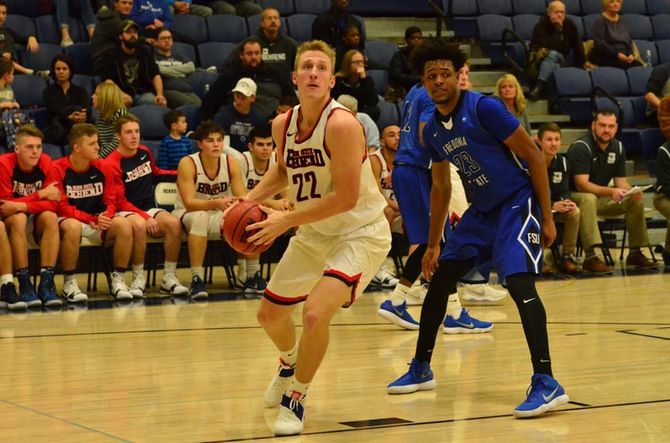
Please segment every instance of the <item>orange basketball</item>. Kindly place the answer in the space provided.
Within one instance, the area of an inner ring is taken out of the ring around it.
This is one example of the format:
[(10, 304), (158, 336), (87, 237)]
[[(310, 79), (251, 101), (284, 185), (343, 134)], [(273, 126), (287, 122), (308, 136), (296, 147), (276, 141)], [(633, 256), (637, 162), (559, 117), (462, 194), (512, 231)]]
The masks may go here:
[(270, 245), (257, 246), (247, 241), (256, 231), (247, 231), (246, 227), (267, 218), (267, 214), (263, 212), (256, 201), (246, 200), (239, 203), (228, 212), (225, 217), (222, 224), (222, 230), (223, 236), (227, 243), (236, 251), (245, 255), (257, 255), (269, 248)]

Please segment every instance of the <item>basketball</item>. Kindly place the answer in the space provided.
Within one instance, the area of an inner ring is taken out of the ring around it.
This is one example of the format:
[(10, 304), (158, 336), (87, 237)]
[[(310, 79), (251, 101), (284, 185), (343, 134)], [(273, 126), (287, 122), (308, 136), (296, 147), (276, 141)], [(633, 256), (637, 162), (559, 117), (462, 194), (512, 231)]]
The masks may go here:
[(227, 243), (237, 252), (246, 255), (257, 255), (269, 248), (270, 245), (258, 246), (246, 241), (257, 231), (246, 231), (247, 226), (266, 219), (268, 215), (260, 209), (258, 202), (246, 200), (239, 203), (228, 212), (225, 217), (222, 224), (222, 230), (223, 236)]

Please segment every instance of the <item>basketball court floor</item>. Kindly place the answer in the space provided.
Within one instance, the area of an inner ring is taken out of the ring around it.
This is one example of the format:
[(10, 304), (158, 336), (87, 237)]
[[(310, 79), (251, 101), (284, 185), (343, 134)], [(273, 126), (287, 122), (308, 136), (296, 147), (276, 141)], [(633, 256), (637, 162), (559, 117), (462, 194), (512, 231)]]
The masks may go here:
[[(670, 441), (670, 270), (623, 276), (619, 269), (613, 277), (543, 280), (538, 284), (547, 312), (554, 373), (567, 390), (572, 402), (540, 418), (525, 420), (514, 419), (510, 411), (525, 398), (532, 370), (516, 308), (509, 297), (496, 305), (466, 305), (475, 317), (496, 322), (491, 334), (439, 336), (433, 361), (437, 390), (393, 397), (385, 393), (385, 386), (405, 371), (413, 353), (417, 332), (402, 330), (379, 319), (375, 311), (388, 293), (365, 293), (351, 309), (342, 310), (333, 320), (330, 349), (307, 397), (305, 434), (280, 440), (290, 442), (499, 442)], [(254, 318), (259, 300), (247, 300), (221, 289), (209, 302), (190, 304), (183, 300), (153, 298), (126, 306), (114, 306), (108, 301), (90, 302), (88, 309), (65, 309), (55, 312), (6, 313), (0, 316), (0, 353), (4, 370), (0, 382), (0, 412), (3, 441), (98, 442), (110, 441), (209, 442), (263, 441), (273, 439), (270, 427), (277, 411), (263, 408), (263, 392), (276, 369), (277, 354)], [(419, 306), (410, 309), (418, 318)], [(300, 324), (299, 307), (294, 319)]]

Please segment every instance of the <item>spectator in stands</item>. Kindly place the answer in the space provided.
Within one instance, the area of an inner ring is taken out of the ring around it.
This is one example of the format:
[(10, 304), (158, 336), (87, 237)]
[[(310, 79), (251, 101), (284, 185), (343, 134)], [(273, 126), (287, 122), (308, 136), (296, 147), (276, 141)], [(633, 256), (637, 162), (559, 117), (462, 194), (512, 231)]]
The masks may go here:
[[(630, 252), (626, 260), (626, 265), (641, 268), (650, 268), (656, 265), (645, 257), (640, 248), (649, 244), (642, 197), (641, 193), (630, 195), (626, 193), (632, 188), (626, 177), (625, 164), (626, 159), (624, 148), (621, 142), (614, 138), (618, 127), (616, 114), (607, 110), (598, 110), (595, 115), (591, 128), (591, 133), (573, 142), (567, 152), (568, 164), (572, 179), (573, 199), (578, 205), (583, 217), (591, 217), (594, 212), (601, 216), (624, 215), (629, 237)], [(603, 269), (594, 251), (594, 246), (602, 243), (599, 232), (594, 232), (594, 238), (588, 238), (582, 230), (582, 242), (586, 255), (586, 259), (583, 265), (584, 269), (591, 270), (591, 265), (598, 269)], [(614, 187), (609, 186), (610, 180), (614, 180)]]
[(169, 107), (174, 109), (184, 105), (201, 105), (201, 99), (194, 93), (190, 83), (188, 82), (187, 77), (195, 71), (195, 64), (183, 55), (175, 54), (172, 50), (174, 43), (171, 30), (163, 28), (158, 31), (154, 53), (154, 59), (157, 65), (163, 81), (164, 93)]
[[(342, 38), (347, 25), (352, 24), (358, 27), (360, 35), (363, 36), (363, 26), (357, 18), (350, 14), (348, 8), (349, 4), (349, 0), (331, 0), (331, 6), (329, 10), (322, 13), (315, 19), (312, 25), (312, 39), (318, 39), (324, 41), (336, 49), (336, 53), (342, 52), (346, 52), (345, 46)], [(365, 40), (361, 37), (361, 50), (365, 49)]]
[(536, 78), (535, 84), (528, 97), (532, 101), (540, 99), (543, 95), (550, 76), (556, 69), (566, 65), (566, 61), (571, 53), (573, 55), (575, 66), (582, 67), (585, 63), (583, 44), (576, 26), (570, 18), (566, 18), (566, 8), (562, 1), (549, 2), (546, 15), (542, 16), (534, 27), (530, 45), (531, 75)]
[(338, 97), (343, 94), (351, 95), (358, 100), (358, 111), (368, 114), (375, 121), (380, 117), (380, 110), (378, 104), (378, 97), (373, 79), (367, 75), (366, 71), (364, 54), (357, 50), (350, 50), (345, 53), (343, 60), (341, 69), (335, 75), (335, 85), (331, 92), (331, 97)]
[(140, 34), (150, 40), (155, 40), (159, 29), (164, 28), (170, 29), (172, 24), (172, 15), (165, 0), (133, 0), (133, 7), (129, 17), (132, 20), (138, 25)]
[(353, 96), (346, 94), (342, 94), (336, 98), (337, 102), (341, 104), (354, 113), (364, 129), (366, 138), (366, 143), (368, 151), (371, 152), (378, 150), (380, 147), (380, 134), (377, 126), (370, 116), (364, 113), (358, 112), (358, 100)]
[(268, 117), (252, 107), (252, 105), (256, 99), (256, 93), (257, 87), (254, 81), (249, 78), (241, 78), (237, 83), (233, 91), (233, 103), (224, 107), (214, 116), (213, 120), (223, 128), (225, 132), (230, 138), (230, 146), (240, 152), (248, 151), (249, 135), (254, 128), (268, 125)]
[(275, 68), (284, 77), (288, 80), (290, 80), (297, 49), (296, 42), (291, 38), (285, 35), (281, 31), (282, 24), (278, 10), (274, 8), (266, 8), (262, 14), (259, 28), (254, 35), (260, 43), (261, 47), (261, 55), (263, 62)]
[(94, 12), (90, 0), (54, 0), (55, 12), (61, 35), (61, 46), (64, 47), (70, 46), (74, 43), (71, 36), (69, 28), (70, 18), (70, 8), (73, 7), (78, 11), (86, 28), (89, 38), (91, 38), (95, 30), (96, 25)]
[(103, 59), (105, 54), (117, 46), (119, 41), (119, 31), (122, 21), (127, 19), (133, 7), (133, 0), (113, 0), (112, 9), (104, 8), (99, 10), (97, 17), (98, 24), (91, 40), (91, 56), (94, 69), (97, 74), (102, 74), (101, 67)]
[[(665, 97), (661, 102), (659, 106), (658, 117), (660, 128), (667, 140), (659, 149), (657, 155), (657, 163), (656, 167), (657, 175), (657, 180), (655, 188), (656, 192), (654, 199), (654, 207), (670, 222), (670, 97)], [(667, 228), (664, 249), (662, 255), (666, 267), (670, 267), (670, 223)]]
[(420, 81), (421, 76), (413, 72), (410, 66), (409, 59), (413, 49), (422, 41), (422, 33), (421, 29), (415, 26), (411, 26), (405, 29), (405, 38), (406, 46), (400, 49), (393, 56), (390, 63), (390, 80), (393, 85), (398, 86), (402, 86), (405, 92), (410, 90), (410, 88)]
[(35, 71), (16, 62), (15, 44), (26, 44), (27, 50), (34, 53), (39, 50), (39, 45), (35, 36), (33, 35), (27, 37), (21, 36), (10, 29), (3, 27), (8, 13), (8, 6), (6, 0), (0, 0), (0, 55), (4, 58), (12, 61), (16, 72), (33, 75), (48, 76), (48, 72), (42, 71)]
[(151, 53), (150, 49), (140, 44), (139, 37), (139, 28), (135, 22), (129, 19), (122, 22), (119, 32), (120, 45), (109, 51), (104, 58), (101, 69), (103, 80), (110, 80), (116, 83), (126, 95), (123, 99), (127, 105), (134, 105), (155, 104), (161, 106), (167, 106), (167, 101), (163, 94), (163, 85), (160, 73)]
[(276, 70), (262, 60), (261, 55), (261, 45), (255, 37), (250, 37), (241, 44), (238, 53), (239, 57), (224, 70), (203, 98), (201, 109), (201, 116), (203, 121), (210, 119), (217, 113), (222, 106), (232, 102), (232, 90), (241, 78), (251, 78), (257, 84), (257, 98), (254, 105), (261, 115), (271, 116), (283, 96), (296, 95), (290, 80), (284, 77)]
[(516, 77), (512, 74), (506, 73), (499, 78), (496, 84), (496, 90), (495, 95), (501, 98), (508, 110), (519, 120), (526, 131), (530, 133), (530, 126), (526, 110), (526, 100), (521, 87)]
[(232, 15), (236, 15), (244, 17), (260, 14), (262, 13), (262, 8), (251, 0), (229, 0), (225, 1), (219, 0), (208, 1), (215, 14)]
[(469, 79), (469, 75), (470, 71), (469, 67), (469, 63), (470, 62), (466, 61), (463, 66), (458, 73), (458, 81), (457, 85), (459, 89), (463, 91), (472, 89), (472, 85)]
[(98, 116), (95, 123), (98, 131), (98, 142), (100, 146), (99, 154), (100, 158), (106, 158), (109, 154), (115, 150), (118, 145), (118, 140), (115, 135), (114, 125), (117, 119), (128, 112), (124, 104), (123, 94), (119, 87), (111, 81), (99, 83), (92, 97), (93, 107), (98, 110)]
[(657, 114), (662, 98), (670, 96), (670, 62), (655, 66), (648, 80), (645, 96), (644, 96), (647, 103), (646, 114), (649, 123), (655, 126), (659, 123)]
[(191, 140), (185, 136), (188, 126), (185, 114), (177, 109), (165, 114), (163, 119), (165, 125), (170, 132), (160, 143), (158, 150), (158, 156), (157, 163), (159, 168), (164, 169), (176, 170), (180, 160), (193, 152)]
[[(574, 258), (580, 225), (580, 211), (576, 203), (570, 200), (570, 192), (568, 166), (567, 158), (557, 153), (561, 146), (561, 134), (560, 127), (554, 123), (545, 123), (540, 126), (538, 133), (539, 142), (547, 165), (551, 197), (553, 217), (554, 221), (563, 223), (562, 249), (560, 259), (555, 265), (560, 271), (571, 274), (581, 272), (581, 268), (576, 263)], [(545, 255), (545, 266), (542, 273), (553, 273), (553, 257), (550, 253)], [(593, 228), (597, 229), (596, 218), (592, 219)]]
[(594, 64), (600, 66), (611, 66), (626, 69), (633, 66), (642, 66), (643, 62), (639, 58), (639, 54), (632, 40), (627, 26), (619, 14), (622, 4), (622, 0), (602, 0), (603, 12), (593, 23), (593, 35), (594, 45), (588, 59)]
[(0, 111), (2, 123), (0, 127), (4, 132), (4, 136), (6, 141), (6, 145), (9, 150), (13, 150), (15, 145), (15, 138), (18, 128), (26, 122), (26, 116), (19, 110), (20, 106), (16, 100), (11, 85), (14, 79), (14, 65), (10, 60), (4, 59), (0, 59)]
[(204, 5), (196, 4), (192, 4), (192, 0), (166, 0), (166, 2), (170, 8), (172, 14), (175, 15), (187, 14), (196, 15), (205, 18), (213, 15), (213, 10), (209, 7)]
[(43, 91), (43, 95), (46, 107), (51, 117), (50, 123), (44, 131), (44, 137), (47, 142), (62, 146), (67, 145), (69, 132), (73, 124), (87, 122), (92, 124), (91, 99), (85, 89), (72, 83), (71, 79), (74, 74), (72, 61), (67, 54), (58, 54), (53, 58), (51, 66), (51, 75), (55, 81), (47, 86)]
[[(342, 46), (336, 53), (336, 59), (335, 70), (339, 71), (341, 67), (344, 56), (347, 51), (354, 49), (364, 53), (360, 30), (356, 25), (349, 23), (344, 29), (342, 37)], [(366, 66), (367, 64), (367, 57), (366, 59)]]

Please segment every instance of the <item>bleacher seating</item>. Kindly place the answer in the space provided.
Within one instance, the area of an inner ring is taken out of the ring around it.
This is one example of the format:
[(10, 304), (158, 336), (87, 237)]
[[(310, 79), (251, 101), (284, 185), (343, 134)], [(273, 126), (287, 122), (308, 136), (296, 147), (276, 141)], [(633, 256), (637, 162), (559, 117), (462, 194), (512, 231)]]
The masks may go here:
[(268, 8), (273, 8), (279, 11), (281, 16), (287, 16), (295, 13), (295, 8), (293, 0), (258, 0), (258, 2), (263, 9)]
[(294, 0), (295, 6), (295, 12), (299, 14), (301, 13), (318, 15), (330, 9), (330, 0)]
[(168, 108), (156, 105), (142, 105), (131, 107), (128, 111), (138, 117), (141, 122), (141, 138), (147, 140), (160, 140), (168, 134), (168, 130), (163, 122), (164, 115), (169, 112)]
[(512, 22), (515, 30), (524, 40), (529, 41), (531, 40), (534, 27), (538, 23), (540, 16), (533, 14), (519, 14), (512, 17)]
[(656, 46), (658, 53), (659, 63), (666, 63), (670, 62), (670, 39), (660, 40), (656, 41)]
[(512, 0), (512, 6), (515, 14), (533, 14), (542, 15), (546, 13), (547, 6), (545, 0)]
[(205, 42), (198, 45), (198, 55), (202, 67), (207, 68), (211, 66), (216, 66), (217, 70), (221, 71), (226, 58), (235, 50), (236, 44), (229, 42)]
[(391, 59), (398, 50), (398, 46), (390, 42), (378, 40), (367, 40), (365, 48), (365, 53), (368, 58), (370, 69), (382, 69), (389, 70)]
[(666, 13), (656, 14), (651, 16), (651, 20), (653, 29), (653, 34), (654, 39), (670, 39), (670, 10)]
[(60, 146), (44, 142), (43, 141), (42, 146), (43, 152), (49, 156), (53, 161), (64, 156), (63, 148)]
[(200, 107), (196, 105), (183, 105), (176, 109), (186, 114), (185, 115), (188, 126), (188, 130), (195, 130), (200, 123), (201, 119), (200, 111)]
[(601, 0), (581, 0), (582, 13), (583, 15), (594, 14), (600, 14), (602, 11), (602, 4)]
[(204, 97), (207, 88), (213, 84), (218, 78), (218, 74), (214, 72), (204, 71), (196, 71), (187, 78), (193, 90), (200, 98)]
[(475, 1), (453, 1), (451, 14), (448, 13), (449, 9), (449, 0), (443, 0), (442, 3), (443, 10), (448, 14), (450, 27), (457, 36), (470, 37), (477, 37), (477, 25), (476, 16), (478, 15), (477, 2)]
[(366, 74), (372, 78), (374, 82), (376, 91), (378, 95), (383, 96), (389, 81), (389, 74), (388, 70), (382, 69), (370, 69), (366, 71)]
[(74, 72), (78, 74), (91, 75), (95, 75), (91, 61), (91, 47), (89, 42), (80, 42), (67, 47), (66, 47), (64, 52), (69, 55), (72, 60)]
[(627, 26), (632, 39), (651, 40), (653, 36), (652, 22), (648, 16), (639, 14), (622, 14), (621, 18)]
[(229, 42), (238, 43), (245, 39), (249, 34), (249, 30), (247, 28), (247, 21), (242, 17), (231, 15), (213, 15), (207, 18), (208, 37), (208, 41), (213, 42)]
[(477, 0), (478, 8), (480, 13), (501, 15), (510, 16), (514, 14), (514, 10), (512, 4), (512, 0)]
[[(36, 29), (35, 24), (33, 18), (23, 15), (19, 15), (15, 13), (7, 15), (4, 26), (13, 31), (19, 36), (24, 39), (32, 35), (36, 35)], [(10, 9), (11, 12), (15, 10)]]
[(99, 83), (97, 78), (92, 76), (79, 74), (75, 73), (71, 79), (72, 84), (79, 86), (83, 88), (87, 91), (88, 95), (90, 96), (94, 93), (96, 85)]
[(668, 13), (670, 10), (670, 0), (648, 0), (648, 15), (652, 15), (664, 13)]
[[(647, 15), (647, 0), (627, 0), (622, 3), (621, 14), (640, 14)], [(652, 2), (655, 0), (651, 0)]]
[[(60, 44), (61, 37), (58, 25), (55, 16), (51, 15), (44, 15), (35, 18), (36, 36), (40, 43), (45, 43)], [(70, 36), (74, 42), (79, 42), (84, 41), (84, 37), (85, 35), (87, 40), (88, 33), (82, 31), (82, 24), (74, 17), (70, 17), (69, 28)]]
[(199, 43), (207, 41), (207, 28), (205, 20), (201, 17), (189, 14), (179, 14), (173, 17), (172, 28), (173, 31), (187, 36), (193, 40)]
[(572, 122), (587, 122), (591, 120), (590, 96), (592, 89), (592, 85), (591, 78), (587, 71), (578, 68), (570, 67), (565, 67), (555, 71), (552, 77), (559, 107), (560, 113), (570, 115)]
[(298, 13), (287, 17), (288, 35), (298, 42), (303, 42), (311, 39), (311, 31), (313, 22), (317, 16), (313, 14), (302, 13)]
[(16, 75), (12, 87), (16, 100), (22, 108), (33, 108), (44, 107), (45, 104), (42, 92), (46, 88), (47, 84), (46, 80), (37, 76), (27, 75)]
[(396, 104), (388, 102), (384, 100), (380, 100), (378, 104), (380, 109), (380, 115), (376, 122), (378, 128), (382, 129), (389, 125), (400, 125), (400, 118), (398, 108)]
[(20, 47), (17, 51), (17, 57), (19, 62), (23, 65), (31, 68), (37, 71), (46, 70), (50, 70), (53, 57), (58, 54), (63, 52), (63, 50), (58, 44), (40, 43), (38, 51), (34, 53), (29, 51), (24, 47)]
[(188, 60), (193, 62), (197, 67), (198, 61), (195, 48), (191, 45), (186, 43), (178, 42), (174, 42), (172, 50), (173, 53), (187, 58)]

